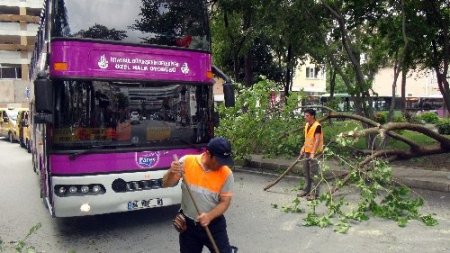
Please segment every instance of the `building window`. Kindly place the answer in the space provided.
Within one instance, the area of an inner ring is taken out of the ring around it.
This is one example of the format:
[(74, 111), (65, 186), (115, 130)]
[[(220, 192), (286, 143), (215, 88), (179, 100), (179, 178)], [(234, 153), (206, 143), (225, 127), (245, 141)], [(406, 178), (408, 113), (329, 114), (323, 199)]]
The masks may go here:
[(314, 67), (306, 67), (306, 79), (323, 79), (324, 77), (324, 69), (320, 66), (316, 66)]
[(20, 79), (22, 78), (22, 74), (21, 65), (13, 64), (0, 64), (0, 79)]

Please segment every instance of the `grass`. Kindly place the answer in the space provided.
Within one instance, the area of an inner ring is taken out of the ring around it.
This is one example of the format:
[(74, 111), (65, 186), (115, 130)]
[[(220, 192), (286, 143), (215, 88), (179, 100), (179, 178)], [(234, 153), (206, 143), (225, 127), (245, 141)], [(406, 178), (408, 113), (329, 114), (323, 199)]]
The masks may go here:
[[(331, 127), (327, 122), (323, 122), (324, 127), (325, 143), (328, 143), (331, 139), (335, 137), (340, 133), (355, 130), (355, 128), (362, 129), (361, 124), (357, 121), (349, 120), (344, 121), (334, 121)], [(398, 132), (403, 136), (421, 145), (428, 145), (437, 144), (437, 141), (423, 134), (412, 131), (406, 130)], [(409, 146), (404, 143), (403, 142), (391, 139), (387, 146), (387, 149), (391, 149), (408, 150)], [(355, 148), (360, 149), (366, 149), (367, 147), (365, 138), (360, 138), (354, 145)]]

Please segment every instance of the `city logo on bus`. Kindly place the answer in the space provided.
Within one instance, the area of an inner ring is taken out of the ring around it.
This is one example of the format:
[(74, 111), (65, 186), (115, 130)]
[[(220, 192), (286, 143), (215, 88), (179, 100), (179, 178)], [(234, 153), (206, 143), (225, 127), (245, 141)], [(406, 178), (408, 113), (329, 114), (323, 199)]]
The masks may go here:
[(158, 163), (160, 158), (160, 152), (156, 151), (158, 152), (143, 152), (135, 153), (135, 161), (137, 165), (141, 168), (151, 168), (155, 167)]
[(184, 74), (188, 74), (190, 70), (188, 65), (187, 63), (183, 63), (182, 67), (181, 68), (181, 72)]
[(102, 69), (106, 69), (108, 66), (108, 62), (105, 56), (106, 55), (102, 55), (99, 60), (98, 62), (98, 66)]

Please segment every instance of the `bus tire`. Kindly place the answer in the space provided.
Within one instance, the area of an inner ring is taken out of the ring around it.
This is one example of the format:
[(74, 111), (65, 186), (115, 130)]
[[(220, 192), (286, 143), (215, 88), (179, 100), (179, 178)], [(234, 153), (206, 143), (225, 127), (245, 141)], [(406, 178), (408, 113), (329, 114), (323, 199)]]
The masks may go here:
[[(33, 170), (38, 176), (39, 174), (39, 172), (37, 168), (38, 168), (37, 165), (35, 157), (35, 155), (36, 154), (32, 153), (32, 164)], [(39, 176), (38, 179), (40, 180)]]
[(20, 145), (22, 148), (26, 148), (26, 144), (24, 139), (22, 138), (20, 138), (19, 141)]
[(31, 145), (29, 140), (26, 140), (25, 143), (25, 147), (28, 153), (31, 153)]

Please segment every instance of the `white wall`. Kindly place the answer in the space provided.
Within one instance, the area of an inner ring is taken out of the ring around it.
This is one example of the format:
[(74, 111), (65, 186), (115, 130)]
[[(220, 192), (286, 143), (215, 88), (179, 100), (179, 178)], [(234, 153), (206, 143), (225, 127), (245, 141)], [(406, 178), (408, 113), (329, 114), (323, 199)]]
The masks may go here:
[[(413, 73), (409, 73), (407, 77), (406, 84), (406, 97), (433, 96), (440, 96), (441, 94), (438, 88), (436, 77), (434, 71), (418, 71)], [(385, 68), (380, 70), (377, 74), (374, 79), (373, 86), (373, 90), (378, 93), (379, 96), (392, 96), (392, 85), (394, 76), (393, 73), (393, 69)], [(400, 91), (401, 93), (401, 75), (397, 81), (396, 95), (401, 96)]]
[(33, 8), (42, 8), (43, 4), (43, 0), (19, 0), (1, 0), (1, 5), (10, 6), (28, 7)]
[(26, 36), (32, 37), (36, 36), (37, 31), (38, 29), (38, 25), (36, 24), (27, 24), (26, 29), (27, 30), (21, 30), (20, 28), (20, 24), (16, 22), (0, 22), (0, 34), (3, 35), (21, 36), (28, 37)]
[(309, 93), (326, 93), (326, 74), (325, 70), (322, 65), (320, 65), (322, 68), (320, 72), (317, 76), (317, 78), (313, 78), (309, 77), (307, 79), (307, 68), (315, 68), (316, 64), (311, 63), (307, 61), (303, 64), (299, 64), (295, 70), (293, 80), (293, 84), (292, 91), (299, 91), (303, 90)]
[(10, 51), (0, 50), (0, 65), (1, 63), (18, 64), (29, 64), (30, 60), (31, 53), (29, 52), (27, 56), (29, 57), (25, 58), (21, 58), (21, 56), (20, 52)]

